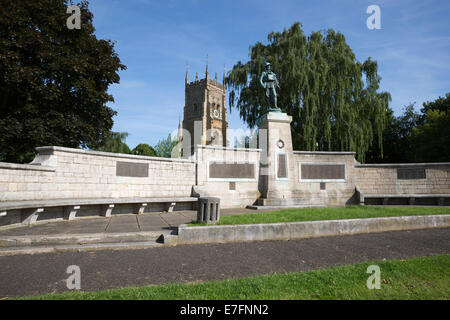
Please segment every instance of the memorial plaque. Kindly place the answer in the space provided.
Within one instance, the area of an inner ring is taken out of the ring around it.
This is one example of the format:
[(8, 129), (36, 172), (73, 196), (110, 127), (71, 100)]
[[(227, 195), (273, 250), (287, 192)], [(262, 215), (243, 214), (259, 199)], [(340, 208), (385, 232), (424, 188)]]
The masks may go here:
[(277, 178), (287, 178), (287, 165), (286, 154), (281, 153), (279, 154), (278, 155), (278, 163), (277, 174)]
[(301, 163), (301, 179), (304, 180), (345, 180), (345, 164), (309, 164)]
[(236, 190), (236, 182), (230, 182), (229, 185), (229, 190)]
[(426, 173), (425, 168), (398, 168), (397, 171), (397, 179), (401, 180), (418, 179), (426, 179)]
[(218, 179), (255, 179), (255, 165), (252, 163), (229, 163), (211, 162), (209, 165), (209, 178)]
[(146, 163), (123, 162), (118, 161), (116, 163), (116, 176), (131, 177), (148, 177), (148, 164)]

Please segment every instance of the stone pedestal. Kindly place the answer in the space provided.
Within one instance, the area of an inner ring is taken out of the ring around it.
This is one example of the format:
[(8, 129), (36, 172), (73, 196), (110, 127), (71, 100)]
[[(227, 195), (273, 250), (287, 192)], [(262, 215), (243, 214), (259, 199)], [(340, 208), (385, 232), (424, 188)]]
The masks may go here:
[(259, 148), (264, 149), (261, 155), (260, 176), (259, 190), (263, 199), (292, 199), (292, 190), (295, 189), (293, 151), (290, 124), (292, 121), (292, 117), (280, 112), (268, 112), (259, 122)]

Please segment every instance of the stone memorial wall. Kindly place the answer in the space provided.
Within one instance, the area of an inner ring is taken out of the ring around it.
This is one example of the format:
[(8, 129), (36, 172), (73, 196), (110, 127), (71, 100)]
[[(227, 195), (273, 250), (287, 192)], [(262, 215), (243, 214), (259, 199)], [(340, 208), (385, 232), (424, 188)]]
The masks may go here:
[[(264, 150), (215, 146), (197, 146), (193, 157), (189, 159), (173, 159), (127, 155), (58, 147), (37, 147), (39, 154), (31, 164), (20, 164), (0, 163), (0, 201), (17, 201), (63, 199), (181, 197), (216, 196), (221, 198), (221, 207), (243, 207), (254, 204), (261, 196), (261, 185), (268, 182), (284, 184), (290, 190), (280, 189), (281, 199), (297, 199), (299, 204), (312, 205), (339, 206), (358, 203), (355, 194), (356, 185), (365, 195), (450, 194), (450, 163), (406, 164), (358, 164), (352, 152), (316, 152), (283, 150), (273, 154), (274, 167), (267, 172), (267, 164), (261, 165)], [(261, 174), (264, 169), (269, 175)]]
[(197, 185), (195, 188), (200, 196), (216, 196), (221, 198), (221, 208), (234, 207), (244, 207), (252, 204), (259, 198), (260, 194), (258, 190), (260, 155), (262, 150), (258, 149), (234, 148), (215, 146), (202, 146), (198, 145), (196, 149), (197, 173)]
[(450, 194), (450, 163), (427, 163), (423, 164), (355, 164), (355, 183), (360, 187), (361, 191), (367, 194)]
[(195, 185), (195, 163), (190, 160), (138, 156), (58, 147), (37, 147), (39, 154), (32, 164), (22, 165), (16, 164), (0, 163), (0, 201), (13, 201), (76, 198), (124, 198), (147, 197), (191, 197), (192, 185)]
[(293, 151), (295, 166), (294, 164), (295, 176), (295, 196), (304, 199), (308, 199), (310, 205), (340, 206), (353, 203), (356, 203), (354, 198), (355, 188), (354, 167), (356, 163), (353, 152), (323, 152)]

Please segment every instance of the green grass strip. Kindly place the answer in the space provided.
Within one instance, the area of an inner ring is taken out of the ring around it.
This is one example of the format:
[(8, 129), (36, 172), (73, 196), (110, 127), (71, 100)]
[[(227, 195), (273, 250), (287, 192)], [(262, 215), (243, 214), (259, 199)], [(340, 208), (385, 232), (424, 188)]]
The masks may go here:
[[(399, 260), (393, 260), (361, 263), (357, 264), (303, 272), (258, 276), (220, 281), (182, 284), (172, 284), (156, 286), (135, 287), (95, 292), (72, 291), (59, 294), (51, 294), (37, 297), (37, 299), (179, 299), (313, 299), (450, 299), (450, 255), (438, 255), (436, 256)], [(366, 273), (368, 265), (377, 264), (381, 270), (381, 288), (369, 290), (366, 285), (367, 280), (370, 275)]]
[[(287, 209), (269, 212), (264, 212), (252, 213), (229, 216), (222, 216), (219, 221), (218, 225), (247, 224), (273, 223), (288, 222), (312, 221), (325, 220), (350, 219), (383, 217), (406, 216), (450, 214), (450, 207), (392, 207), (370, 206), (347, 206), (338, 208), (311, 208)], [(190, 226), (201, 226), (205, 224), (191, 223)]]

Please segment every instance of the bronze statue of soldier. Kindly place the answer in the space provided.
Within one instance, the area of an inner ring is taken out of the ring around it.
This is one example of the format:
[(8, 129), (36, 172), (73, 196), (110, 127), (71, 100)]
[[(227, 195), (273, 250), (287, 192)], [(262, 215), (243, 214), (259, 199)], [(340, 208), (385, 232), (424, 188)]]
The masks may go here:
[(280, 88), (278, 80), (276, 75), (271, 69), (271, 64), (268, 62), (264, 62), (264, 70), (261, 75), (259, 80), (262, 87), (267, 91), (265, 92), (267, 105), (268, 109), (268, 112), (281, 112), (281, 109), (277, 107), (277, 96), (276, 87)]

